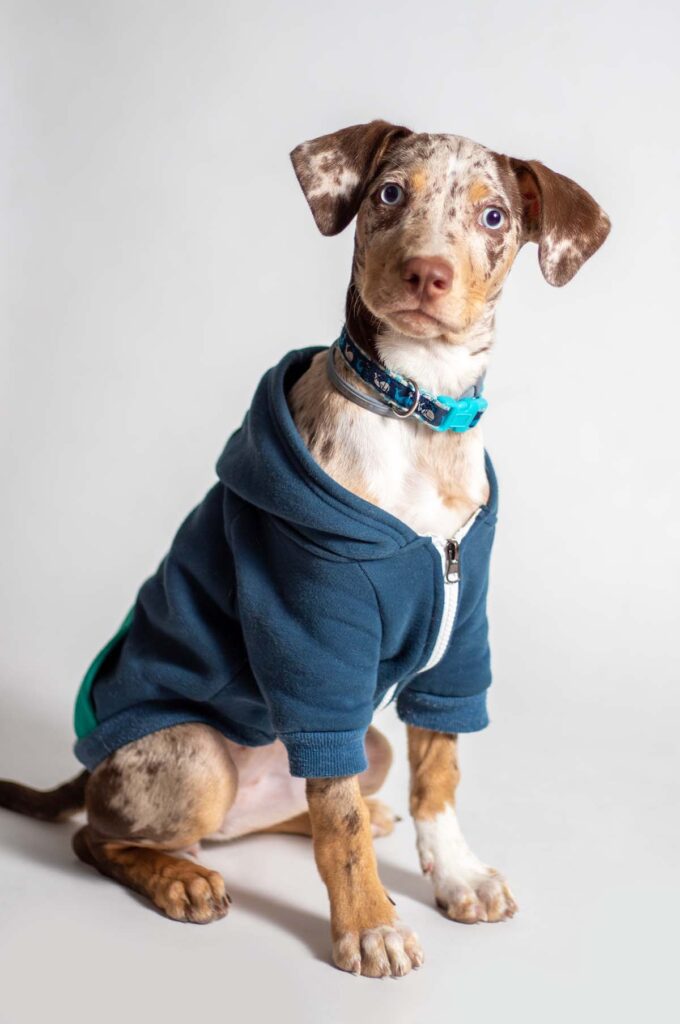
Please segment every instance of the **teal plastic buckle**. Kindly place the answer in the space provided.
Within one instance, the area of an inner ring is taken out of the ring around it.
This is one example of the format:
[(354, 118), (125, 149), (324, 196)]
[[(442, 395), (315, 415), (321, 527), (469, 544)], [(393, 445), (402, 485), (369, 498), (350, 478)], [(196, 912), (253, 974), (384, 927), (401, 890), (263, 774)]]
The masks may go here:
[(445, 431), (464, 432), (476, 425), (488, 406), (488, 402), (482, 397), (473, 397), (454, 399), (449, 396), (441, 395), (437, 397), (437, 401), (448, 407), (449, 411), (440, 425), (433, 428), (438, 431)]

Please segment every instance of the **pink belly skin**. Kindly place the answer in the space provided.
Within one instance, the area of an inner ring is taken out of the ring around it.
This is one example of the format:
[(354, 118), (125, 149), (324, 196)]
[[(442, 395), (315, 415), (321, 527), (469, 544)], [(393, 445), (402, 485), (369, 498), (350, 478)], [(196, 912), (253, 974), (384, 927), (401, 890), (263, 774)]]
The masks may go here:
[(286, 748), (280, 740), (266, 746), (251, 748), (239, 745), (229, 740), (225, 740), (238, 771), (239, 781), (237, 795), (220, 828), (207, 839), (212, 840), (230, 839), (267, 828), (307, 810), (304, 779), (290, 776)]

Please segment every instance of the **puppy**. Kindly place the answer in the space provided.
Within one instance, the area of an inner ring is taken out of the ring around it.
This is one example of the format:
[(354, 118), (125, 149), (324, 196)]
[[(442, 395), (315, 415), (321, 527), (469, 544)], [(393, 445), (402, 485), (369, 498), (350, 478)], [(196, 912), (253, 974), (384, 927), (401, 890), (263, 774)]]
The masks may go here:
[(373, 977), (404, 975), (424, 960), (417, 936), (401, 921), (378, 876), (371, 838), (392, 830), (392, 813), (373, 798), (390, 767), (390, 745), (371, 723), (375, 709), (393, 700), (409, 734), (410, 802), (422, 870), (432, 878), (436, 902), (452, 920), (469, 923), (509, 919), (518, 909), (506, 880), (469, 850), (455, 816), (458, 734), (484, 728), (490, 672), (485, 603), (499, 488), (482, 439), (483, 383), (493, 344), (495, 309), (507, 274), (522, 244), (536, 241), (542, 274), (553, 286), (566, 284), (608, 236), (609, 220), (587, 191), (538, 162), (503, 156), (459, 136), (422, 134), (378, 120), (303, 143), (290, 156), (319, 231), (335, 235), (357, 217), (354, 256), (342, 334), (331, 347), (292, 351), (262, 378), (242, 427), (230, 438), (217, 464), (218, 481), (183, 523), (157, 573), (144, 583), (121, 627), (87, 671), (76, 702), (76, 754), (87, 769), (76, 779), (46, 794), (15, 783), (0, 783), (0, 805), (49, 821), (87, 807), (87, 823), (73, 838), (80, 859), (145, 896), (174, 920), (206, 923), (225, 915), (230, 901), (222, 877), (185, 855), (203, 838), (229, 838), (261, 830), (312, 834), (315, 860), (329, 892), (334, 963), (343, 970)]

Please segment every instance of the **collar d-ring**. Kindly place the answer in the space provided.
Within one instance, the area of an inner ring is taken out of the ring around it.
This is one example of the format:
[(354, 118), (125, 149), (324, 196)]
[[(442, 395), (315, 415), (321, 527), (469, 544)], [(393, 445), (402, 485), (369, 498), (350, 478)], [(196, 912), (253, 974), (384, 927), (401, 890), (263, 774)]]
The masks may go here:
[(420, 390), (416, 382), (406, 377), (406, 382), (414, 389), (415, 393), (414, 399), (412, 404), (406, 411), (398, 411), (400, 407), (392, 404), (392, 410), (394, 415), (401, 419), (406, 419), (413, 415), (416, 410), (417, 410), (420, 399)]

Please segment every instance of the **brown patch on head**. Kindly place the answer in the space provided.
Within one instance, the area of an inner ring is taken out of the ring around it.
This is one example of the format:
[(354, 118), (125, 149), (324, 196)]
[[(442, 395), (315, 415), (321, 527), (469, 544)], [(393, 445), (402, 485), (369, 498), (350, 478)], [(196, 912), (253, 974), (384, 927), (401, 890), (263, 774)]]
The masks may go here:
[(457, 759), (457, 735), (445, 734), (409, 725), (407, 728), (410, 771), (410, 810), (413, 817), (419, 820), (432, 820), (448, 806), (455, 805), (455, 795), (460, 776)]
[(326, 235), (333, 235), (343, 230), (356, 214), (366, 186), (376, 172), (394, 140), (410, 134), (409, 129), (379, 120), (367, 124), (355, 125), (301, 144), (290, 153), (294, 169), (320, 231)]
[(489, 187), (488, 183), (483, 180), (475, 180), (469, 187), (467, 191), (468, 200), (471, 204), (475, 205), (488, 198), (492, 195), (491, 189)]
[(427, 173), (422, 169), (418, 169), (412, 172), (409, 183), (412, 190), (416, 192), (422, 191), (425, 187), (427, 183)]

